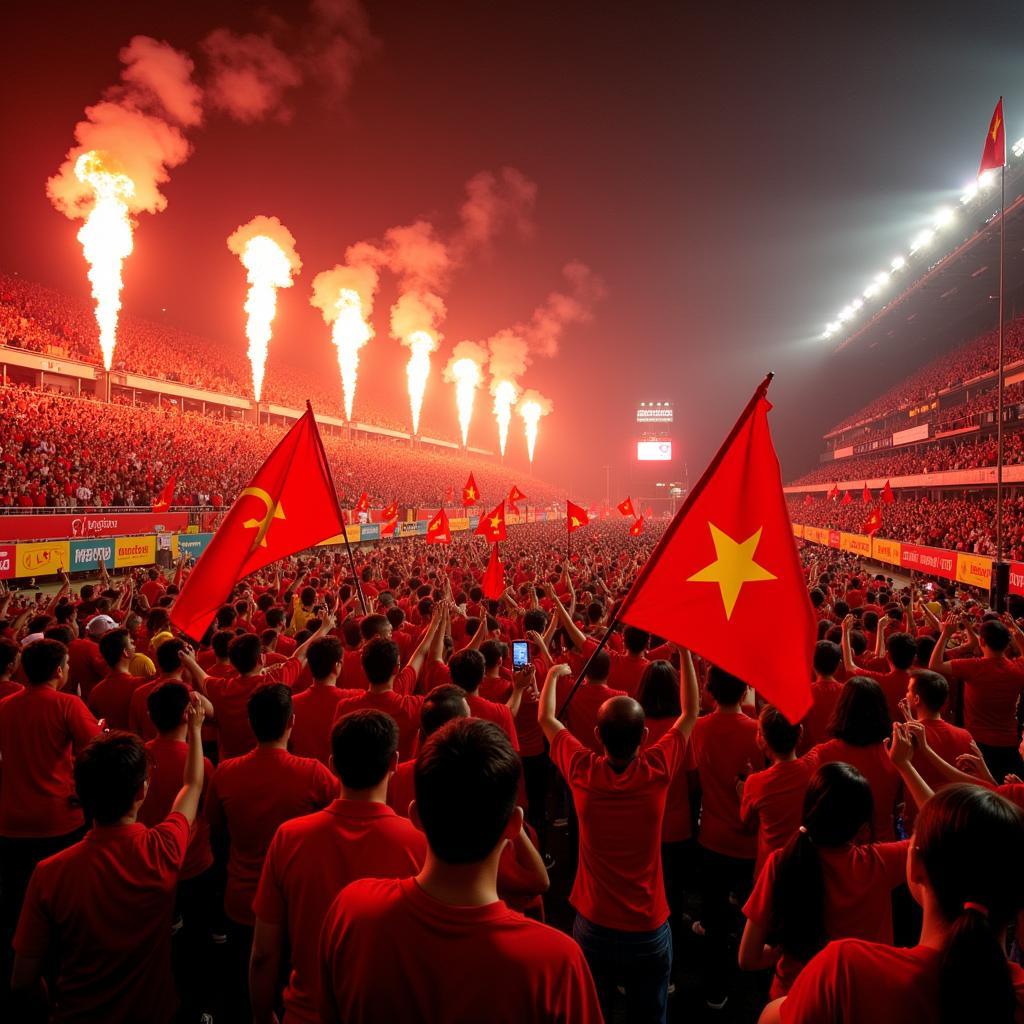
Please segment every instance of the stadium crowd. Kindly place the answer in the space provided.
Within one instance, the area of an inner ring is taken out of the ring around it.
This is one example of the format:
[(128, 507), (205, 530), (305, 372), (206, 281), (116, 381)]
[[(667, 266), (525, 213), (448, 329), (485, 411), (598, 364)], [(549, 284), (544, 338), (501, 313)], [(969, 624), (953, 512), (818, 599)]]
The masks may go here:
[[(284, 427), (255, 426), (165, 408), (107, 405), (15, 387), (0, 388), (0, 508), (37, 507), (150, 507), (172, 475), (176, 480), (175, 504), (220, 507), (229, 503), (255, 472), (284, 433)], [(536, 508), (559, 497), (557, 489), (536, 479), (527, 483), (512, 470), (480, 456), (467, 456), (423, 446), (412, 450), (407, 442), (358, 440), (325, 433), (324, 442), (340, 496), (351, 508), (365, 490), (374, 509), (399, 501), (401, 508), (440, 504), (452, 492), (448, 505), (457, 505), (468, 473), (472, 470), (483, 500), (497, 504), (517, 483)]]
[[(714, 1020), (793, 1022), (1015, 1021), (1024, 1009), (1024, 975), (1006, 935), (1024, 906), (1024, 784), (1016, 701), (1024, 690), (1022, 608), (1003, 618), (952, 592), (901, 587), (840, 554), (808, 547), (801, 557), (819, 622), (809, 714), (793, 724), (738, 678), (637, 627), (616, 625), (603, 652), (597, 643), (655, 541), (597, 521), (565, 559), (561, 526), (512, 527), (504, 552), (507, 590), (491, 602), (480, 591), (485, 555), (467, 537), (444, 549), (412, 541), (359, 551), (355, 578), (340, 552), (286, 559), (240, 582), (198, 644), (176, 635), (167, 618), (187, 567), (166, 578), (154, 568), (45, 597), (0, 593), (0, 915), (3, 930), (5, 1019), (80, 1021), (570, 1021), (687, 1019), (699, 1004)], [(787, 643), (786, 623), (776, 623), (772, 642)], [(559, 886), (573, 880), (567, 907)]]

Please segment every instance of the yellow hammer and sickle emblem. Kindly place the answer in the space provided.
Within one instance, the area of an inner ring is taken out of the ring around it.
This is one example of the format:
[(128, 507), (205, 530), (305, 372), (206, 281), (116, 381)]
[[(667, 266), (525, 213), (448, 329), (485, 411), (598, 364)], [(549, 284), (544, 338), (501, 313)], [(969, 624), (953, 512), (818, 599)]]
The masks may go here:
[(265, 504), (266, 513), (262, 519), (250, 518), (242, 524), (244, 528), (257, 530), (252, 546), (251, 551), (255, 551), (257, 547), (267, 547), (266, 537), (273, 519), (286, 519), (281, 502), (275, 502), (267, 492), (260, 488), (249, 487), (244, 489), (239, 495), (239, 499), (249, 495), (257, 498)]

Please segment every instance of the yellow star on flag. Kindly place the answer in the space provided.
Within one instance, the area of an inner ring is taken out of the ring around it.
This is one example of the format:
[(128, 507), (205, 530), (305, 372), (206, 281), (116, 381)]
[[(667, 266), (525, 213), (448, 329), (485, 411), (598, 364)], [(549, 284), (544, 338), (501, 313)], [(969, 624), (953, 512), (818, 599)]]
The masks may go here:
[(490, 519), (492, 529), (497, 530), (501, 525), (502, 521), (501, 517), (496, 515)]
[(713, 582), (719, 585), (727, 620), (730, 619), (740, 592), (745, 583), (772, 580), (778, 578), (756, 562), (754, 558), (763, 528), (759, 529), (740, 544), (709, 521), (709, 526), (716, 552), (716, 560), (688, 578), (688, 582)]
[(991, 137), (994, 143), (995, 142), (998, 132), (999, 127), (1001, 123), (1001, 119), (997, 115), (994, 119), (991, 132)]

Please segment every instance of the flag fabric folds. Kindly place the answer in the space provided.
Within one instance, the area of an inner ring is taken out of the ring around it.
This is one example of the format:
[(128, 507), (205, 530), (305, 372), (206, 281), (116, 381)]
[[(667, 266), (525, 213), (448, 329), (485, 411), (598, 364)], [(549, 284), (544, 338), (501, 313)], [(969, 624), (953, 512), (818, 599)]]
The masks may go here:
[(238, 580), (273, 562), (343, 533), (344, 525), (334, 486), (311, 408), (293, 426), (235, 500), (192, 573), (188, 576), (170, 613), (171, 623), (194, 640), (199, 640)]
[(526, 495), (516, 486), (514, 485), (508, 495), (508, 501), (511, 503), (516, 503), (528, 500)]
[(397, 517), (383, 524), (381, 527), (380, 533), (382, 537), (389, 537), (395, 535), (397, 524)]
[(463, 489), (462, 502), (463, 506), (469, 506), (477, 504), (479, 497), (479, 492), (475, 480), (471, 471), (466, 484)]
[(495, 543), (506, 539), (507, 535), (505, 519), (505, 502), (503, 501), (491, 512), (480, 517), (475, 534), (486, 538), (490, 542)]
[[(793, 722), (799, 722), (811, 705), (812, 654), (818, 629), (794, 540), (768, 422), (770, 405), (765, 396), (770, 377), (762, 383), (698, 484), (694, 487), (646, 563), (622, 605), (620, 619), (684, 646), (753, 686)], [(779, 641), (778, 624), (785, 623), (785, 643)]]
[(1000, 169), (1006, 164), (1005, 126), (1003, 119), (1003, 100), (1001, 96), (994, 110), (986, 137), (978, 174), (979, 176), (988, 170)]
[(862, 502), (865, 504), (870, 504), (872, 500), (872, 496), (870, 490), (865, 482), (862, 492)]
[(644, 523), (644, 517), (640, 516), (629, 526), (629, 534), (636, 537), (642, 534)]
[(484, 596), (490, 600), (499, 600), (505, 590), (505, 578), (504, 567), (499, 557), (497, 544), (492, 544), (491, 553), (488, 564), (481, 581), (481, 586)]
[(567, 528), (569, 533), (589, 524), (590, 518), (586, 510), (571, 501), (567, 500)]
[(382, 510), (382, 521), (386, 521), (397, 518), (398, 512), (398, 502), (393, 502)]
[(445, 511), (442, 507), (429, 522), (427, 527), (426, 538), (428, 543), (433, 544), (443, 543), (446, 544), (451, 544), (452, 537), (448, 519)]
[(887, 479), (881, 492), (881, 501), (887, 504), (895, 502), (895, 496), (889, 481)]
[(874, 535), (882, 526), (883, 520), (881, 506), (876, 506), (871, 512), (862, 526), (862, 532), (870, 536)]
[(152, 511), (160, 513), (167, 512), (173, 502), (176, 484), (176, 475), (172, 475), (167, 481), (159, 496), (152, 506)]
[(355, 513), (360, 513), (369, 512), (369, 500), (367, 492), (363, 491), (361, 494), (354, 508)]
[(827, 500), (837, 500), (839, 497), (839, 492), (838, 485), (834, 484), (827, 494)]
[(623, 516), (630, 517), (637, 517), (630, 497), (627, 497), (616, 506), (618, 510)]
[(840, 504), (846, 505), (852, 503), (852, 497), (848, 489), (843, 492), (842, 498)]

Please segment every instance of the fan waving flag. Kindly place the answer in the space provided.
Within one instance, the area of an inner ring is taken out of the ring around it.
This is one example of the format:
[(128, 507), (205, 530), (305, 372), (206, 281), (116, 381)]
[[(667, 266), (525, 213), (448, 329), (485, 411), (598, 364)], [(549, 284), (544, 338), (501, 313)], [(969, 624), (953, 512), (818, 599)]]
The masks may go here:
[(398, 514), (398, 506), (397, 502), (393, 502), (382, 510), (382, 521), (386, 521), (396, 519)]
[(850, 504), (853, 500), (849, 490), (843, 492), (842, 498), (840, 504), (845, 505)]
[(567, 528), (569, 533), (589, 524), (590, 518), (586, 510), (571, 501), (567, 501)]
[(886, 480), (885, 484), (881, 492), (881, 500), (885, 503), (895, 503), (895, 496), (889, 480)]
[(433, 544), (443, 543), (450, 544), (452, 539), (449, 523), (445, 510), (441, 508), (429, 522), (427, 527), (426, 538), (428, 543)]
[(640, 515), (629, 528), (629, 534), (632, 536), (641, 536), (644, 524), (644, 517)]
[(494, 543), (507, 539), (505, 516), (505, 504), (503, 500), (492, 512), (480, 518), (475, 534), (485, 537), (489, 541)]
[(356, 513), (369, 512), (369, 500), (367, 492), (364, 491), (360, 496), (354, 509)]
[(865, 482), (862, 492), (862, 500), (864, 504), (870, 504), (872, 500), (872, 496), (870, 490)]
[(635, 519), (636, 514), (630, 497), (629, 496), (616, 506), (619, 512), (626, 517), (634, 517)]
[(881, 507), (877, 505), (871, 512), (862, 527), (862, 532), (872, 537), (882, 526), (883, 520)]
[(238, 496), (184, 585), (170, 612), (171, 623), (194, 640), (200, 639), (219, 608), (225, 603), (237, 581), (271, 563), (343, 533), (343, 519), (312, 410), (308, 409), (273, 450), (268, 459)]
[(152, 506), (152, 512), (167, 512), (173, 502), (176, 483), (176, 475), (172, 475), (167, 481), (159, 496)]
[(463, 489), (462, 502), (463, 506), (469, 506), (474, 505), (478, 502), (479, 496), (479, 492), (475, 480), (471, 471), (466, 484)]
[[(682, 645), (747, 682), (795, 723), (799, 721), (811, 706), (812, 655), (818, 631), (793, 536), (767, 417), (771, 406), (765, 396), (771, 375), (760, 386), (716, 456), (674, 518), (624, 600), (620, 612), (620, 620)], [(781, 643), (777, 624), (785, 622), (785, 635)]]
[(508, 495), (508, 501), (511, 503), (517, 503), (521, 501), (528, 501), (527, 497), (518, 487), (514, 485)]
[(489, 562), (481, 581), (481, 588), (485, 597), (491, 600), (499, 600), (505, 590), (505, 578), (504, 567), (500, 560), (497, 545), (493, 543)]
[(1003, 101), (1001, 96), (992, 115), (989, 129), (986, 138), (978, 174), (979, 178), (985, 171), (1003, 168), (1006, 162), (1005, 129), (1003, 118)]
[(394, 518), (381, 526), (380, 535), (384, 537), (394, 536), (397, 525), (397, 518)]

